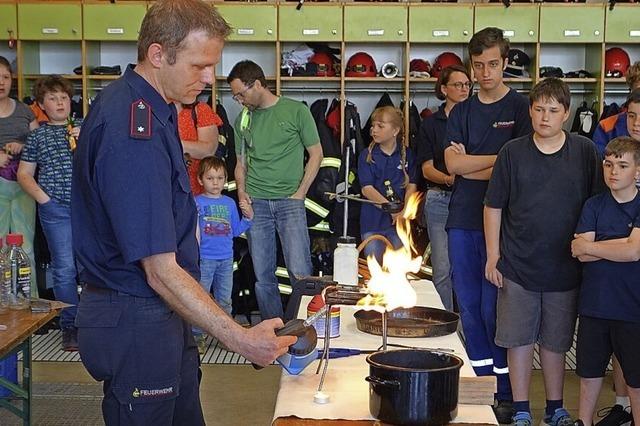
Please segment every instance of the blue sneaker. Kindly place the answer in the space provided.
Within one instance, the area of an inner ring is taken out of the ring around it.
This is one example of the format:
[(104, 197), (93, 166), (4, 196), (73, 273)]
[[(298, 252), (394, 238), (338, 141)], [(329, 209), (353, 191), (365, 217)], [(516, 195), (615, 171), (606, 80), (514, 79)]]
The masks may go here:
[(562, 408), (557, 408), (552, 416), (545, 416), (542, 425), (547, 426), (573, 426), (574, 423), (566, 409)]
[(520, 411), (515, 414), (512, 419), (513, 421), (512, 425), (515, 426), (531, 426), (532, 424), (532, 418), (530, 413), (525, 411)]

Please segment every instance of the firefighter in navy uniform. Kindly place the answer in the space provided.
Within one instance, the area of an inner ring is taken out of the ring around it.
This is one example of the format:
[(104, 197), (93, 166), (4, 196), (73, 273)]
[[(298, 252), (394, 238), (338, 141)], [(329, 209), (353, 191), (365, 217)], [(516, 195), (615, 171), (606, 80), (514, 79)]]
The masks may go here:
[(155, 2), (143, 20), (138, 43), (138, 64), (102, 91), (88, 114), (74, 159), (72, 195), (72, 222), (76, 255), (82, 267), (81, 278), (85, 284), (78, 308), (79, 349), (84, 366), (96, 380), (104, 381), (103, 417), (106, 425), (203, 425), (204, 421), (199, 398), (199, 358), (189, 323), (196, 325), (218, 338), (231, 349), (260, 365), (269, 364), (295, 342), (295, 337), (275, 337), (274, 329), (283, 325), (280, 319), (266, 321), (250, 329), (244, 329), (223, 312), (199, 285), (198, 248), (195, 233), (197, 216), (177, 130), (176, 112), (173, 102), (192, 103), (203, 88), (212, 82), (213, 68), (218, 61), (229, 27), (214, 9), (200, 0), (164, 1)]

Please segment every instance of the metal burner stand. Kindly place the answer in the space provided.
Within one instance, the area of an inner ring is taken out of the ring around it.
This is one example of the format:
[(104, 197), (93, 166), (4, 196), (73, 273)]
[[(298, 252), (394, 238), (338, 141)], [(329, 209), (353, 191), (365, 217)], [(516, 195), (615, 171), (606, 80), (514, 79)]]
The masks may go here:
[[(328, 367), (330, 351), (330, 329), (329, 325), (331, 318), (330, 316), (333, 306), (355, 306), (359, 300), (366, 296), (368, 293), (364, 288), (353, 286), (336, 285), (326, 287), (322, 293), (325, 302), (326, 310), (325, 308), (324, 346), (323, 355), (320, 359), (316, 372), (318, 375), (322, 367), (322, 372), (320, 381), (317, 392), (322, 392), (324, 381)], [(387, 314), (385, 310), (382, 314), (382, 343), (381, 350), (387, 350)]]

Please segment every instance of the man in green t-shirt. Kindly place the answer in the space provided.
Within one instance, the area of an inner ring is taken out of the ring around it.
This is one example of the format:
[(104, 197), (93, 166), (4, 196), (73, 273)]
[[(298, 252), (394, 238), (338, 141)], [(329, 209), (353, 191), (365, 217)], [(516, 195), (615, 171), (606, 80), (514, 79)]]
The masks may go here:
[[(248, 233), (250, 250), (256, 277), (256, 295), (262, 318), (283, 317), (283, 309), (275, 273), (277, 248), (276, 231), (280, 239), (288, 272), (291, 279), (312, 274), (309, 239), (304, 202), (307, 192), (317, 173), (323, 157), (317, 128), (308, 108), (300, 102), (273, 94), (267, 87), (263, 70), (254, 62), (246, 60), (238, 63), (231, 70), (227, 78), (234, 100), (245, 106), (234, 125), (238, 161), (235, 170), (235, 177), (239, 201), (252, 204), (254, 212), (253, 224)], [(305, 166), (304, 159), (305, 149), (309, 155)]]

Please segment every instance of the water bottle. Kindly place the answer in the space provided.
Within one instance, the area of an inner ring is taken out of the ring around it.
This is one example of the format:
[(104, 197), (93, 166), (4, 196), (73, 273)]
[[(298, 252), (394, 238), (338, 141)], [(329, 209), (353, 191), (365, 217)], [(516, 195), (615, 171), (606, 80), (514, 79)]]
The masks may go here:
[(11, 276), (11, 293), (9, 307), (15, 310), (26, 309), (30, 307), (31, 283), (31, 264), (29, 258), (22, 248), (23, 238), (22, 234), (8, 234), (6, 238), (6, 242), (9, 247), (7, 259), (10, 266)]
[(333, 280), (343, 285), (357, 286), (358, 282), (358, 251), (355, 242), (355, 238), (346, 236), (348, 237), (340, 237), (338, 241), (337, 246), (334, 252), (334, 261)]
[(11, 294), (11, 271), (6, 257), (6, 253), (3, 247), (2, 239), (0, 239), (0, 313), (6, 312), (8, 308)]

